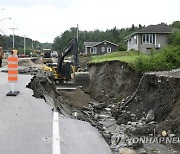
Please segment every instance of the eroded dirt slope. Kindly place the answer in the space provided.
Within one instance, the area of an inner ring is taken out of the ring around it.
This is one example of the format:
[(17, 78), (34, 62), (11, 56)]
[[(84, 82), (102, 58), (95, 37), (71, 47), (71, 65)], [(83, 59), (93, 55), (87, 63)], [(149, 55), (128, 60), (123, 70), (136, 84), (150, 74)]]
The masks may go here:
[[(113, 62), (109, 62), (98, 64), (93, 64), (89, 66), (89, 70), (91, 75), (91, 84), (90, 86), (91, 96), (100, 102), (108, 102), (112, 103), (113, 101), (116, 106), (116, 112), (118, 109), (120, 114), (122, 110), (127, 110), (136, 115), (137, 118), (140, 119), (148, 114), (149, 110), (153, 110), (155, 118), (154, 120), (159, 123), (163, 123), (158, 126), (168, 131), (172, 127), (176, 127), (176, 133), (179, 132), (177, 128), (180, 128), (180, 112), (179, 108), (180, 104), (180, 78), (178, 75), (174, 76), (163, 75), (163, 72), (153, 73), (145, 73), (141, 75), (132, 70), (126, 63), (114, 61)], [(116, 119), (122, 115), (116, 115), (115, 113)]]
[[(110, 127), (103, 124), (102, 130), (105, 135), (106, 140), (111, 139), (110, 144), (113, 150), (117, 150), (119, 148), (128, 147), (132, 147), (137, 150), (143, 147), (145, 151), (150, 151), (144, 146), (146, 145), (137, 147), (133, 145), (129, 145), (124, 142), (122, 143), (119, 141), (115, 143), (113, 142), (118, 140), (125, 135), (130, 136), (147, 136), (154, 135), (161, 136), (163, 131), (167, 132), (167, 136), (180, 136), (180, 79), (179, 70), (168, 72), (159, 72), (145, 73), (139, 74), (134, 71), (125, 63), (115, 61), (113, 62), (108, 62), (100, 64), (91, 64), (89, 68), (91, 75), (91, 84), (90, 88), (91, 96), (101, 103), (105, 102), (108, 108), (102, 107), (100, 111), (93, 113), (89, 112), (99, 124), (104, 123), (109, 120), (113, 121), (113, 116), (117, 124), (114, 124)], [(174, 151), (171, 145), (166, 148), (168, 149), (167, 153)], [(112, 129), (113, 127), (117, 128), (119, 127), (124, 130), (116, 132), (116, 129)], [(151, 149), (155, 149), (161, 152), (164, 150), (160, 148), (153, 147)], [(101, 120), (97, 119), (98, 116), (104, 117)], [(179, 147), (177, 143), (176, 148), (179, 152)], [(107, 135), (111, 134), (110, 137)]]
[(100, 102), (116, 102), (120, 101), (128, 96), (133, 93), (138, 85), (141, 76), (140, 74), (135, 72), (131, 67), (129, 67), (127, 63), (125, 63), (117, 61), (109, 61), (111, 62), (107, 62), (98, 64), (93, 64), (89, 65), (89, 67), (91, 82), (90, 88), (91, 96)]

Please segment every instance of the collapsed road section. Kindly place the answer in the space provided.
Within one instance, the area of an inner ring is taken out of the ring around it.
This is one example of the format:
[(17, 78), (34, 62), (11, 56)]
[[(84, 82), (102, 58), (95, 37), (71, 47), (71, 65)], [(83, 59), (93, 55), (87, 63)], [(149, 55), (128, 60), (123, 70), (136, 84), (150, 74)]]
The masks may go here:
[(180, 76), (179, 74), (180, 70), (176, 70), (169, 72), (138, 73), (125, 63), (114, 61), (112, 62), (107, 62), (99, 64), (93, 64), (89, 65), (89, 70), (91, 79), (90, 86), (84, 89), (78, 88), (76, 90), (66, 91), (57, 91), (57, 90), (53, 82), (45, 75), (36, 75), (28, 86), (29, 88), (33, 89), (35, 97), (40, 97), (46, 100), (46, 102), (54, 102), (55, 108), (65, 115), (74, 118), (85, 121), (89, 121), (93, 126), (97, 128), (110, 146), (112, 151), (117, 154), (121, 151), (128, 150), (124, 148), (134, 149), (139, 153), (148, 153), (152, 152), (157, 153), (177, 153), (180, 151), (179, 144), (154, 143), (143, 143), (142, 142), (135, 143), (131, 139), (128, 143), (126, 139), (134, 137), (148, 137), (152, 138), (167, 137), (178, 137), (180, 125), (179, 110)]
[[(129, 147), (135, 149), (139, 152), (145, 152), (147, 153), (155, 148), (154, 152), (162, 152), (170, 153), (179, 151), (179, 144), (175, 144), (168, 147), (160, 145), (159, 148), (151, 144), (149, 145), (140, 143), (138, 144), (133, 144), (133, 142), (126, 143), (124, 139), (130, 137), (140, 137), (144, 136), (149, 137), (158, 137), (162, 136), (171, 137), (179, 137), (179, 109), (178, 107), (180, 102), (179, 98), (180, 90), (180, 71), (179, 69), (169, 72), (156, 72), (150, 73), (140, 74), (134, 71), (125, 63), (116, 61), (112, 62), (107, 62), (103, 64), (96, 64), (90, 65), (91, 85), (90, 92), (93, 97), (101, 102), (101, 108), (94, 108), (96, 111), (96, 113), (88, 112), (88, 114), (93, 115), (93, 118), (97, 120), (102, 132), (114, 151), (120, 148)], [(178, 147), (177, 151), (172, 148)]]

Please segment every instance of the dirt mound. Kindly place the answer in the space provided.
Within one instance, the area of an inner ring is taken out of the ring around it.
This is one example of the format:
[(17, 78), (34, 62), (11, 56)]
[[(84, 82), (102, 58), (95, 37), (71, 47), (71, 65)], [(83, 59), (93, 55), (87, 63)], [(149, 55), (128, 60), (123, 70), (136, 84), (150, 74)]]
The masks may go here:
[(21, 66), (32, 67), (36, 66), (35, 65), (34, 61), (33, 63), (31, 59), (23, 58), (19, 58), (18, 61), (18, 65)]
[(34, 58), (30, 60), (32, 61), (32, 62), (36, 64), (42, 64), (42, 62), (41, 58)]
[(89, 65), (89, 69), (91, 81), (90, 90), (91, 96), (100, 102), (118, 102), (125, 98), (134, 92), (138, 85), (140, 78), (140, 74), (136, 73), (131, 67), (129, 67), (127, 63), (125, 63), (117, 61), (110, 61), (112, 62), (108, 62), (97, 64), (93, 64)]

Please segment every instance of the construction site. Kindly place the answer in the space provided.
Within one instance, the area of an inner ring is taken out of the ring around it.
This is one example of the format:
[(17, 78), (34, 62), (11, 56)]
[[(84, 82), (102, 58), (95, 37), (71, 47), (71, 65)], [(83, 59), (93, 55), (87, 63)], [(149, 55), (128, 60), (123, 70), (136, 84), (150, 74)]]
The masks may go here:
[[(11, 85), (9, 73), (9, 59), (3, 59), (0, 75), (0, 80), (1, 90), (0, 97), (1, 101), (0, 113), (1, 133), (3, 136), (0, 140), (0, 153), (6, 154), (9, 153), (39, 153), (48, 154), (52, 151), (64, 154), (99, 154), (103, 153), (126, 154), (149, 154), (153, 153), (172, 154), (179, 153), (180, 149), (179, 143), (180, 127), (180, 69), (176, 69), (171, 71), (155, 72), (137, 72), (130, 67), (127, 63), (119, 61), (110, 61), (99, 63), (89, 63), (90, 57), (77, 54), (76, 40), (72, 40), (68, 45), (65, 51), (61, 56), (47, 59), (38, 57), (22, 58), (18, 58), (18, 81)], [(60, 118), (53, 121), (59, 121), (57, 127), (52, 121), (57, 112)], [(72, 52), (73, 57), (67, 58), (68, 54)]]

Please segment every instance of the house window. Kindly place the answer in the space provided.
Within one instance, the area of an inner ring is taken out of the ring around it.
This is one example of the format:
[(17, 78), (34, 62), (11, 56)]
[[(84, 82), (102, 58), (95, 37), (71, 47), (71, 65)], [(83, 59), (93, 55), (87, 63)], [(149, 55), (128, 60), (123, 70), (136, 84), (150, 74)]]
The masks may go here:
[(91, 49), (90, 47), (90, 53), (92, 54), (96, 54), (97, 52), (97, 48), (96, 47), (92, 47)]
[(102, 47), (101, 50), (103, 52), (105, 52), (105, 47)]
[(88, 50), (86, 46), (85, 48), (85, 53), (86, 55)]
[(107, 47), (107, 53), (111, 53), (112, 51), (111, 47)]
[(153, 35), (154, 34), (142, 34), (142, 43), (145, 44), (153, 44), (153, 38), (154, 40)]
[(137, 44), (137, 36), (135, 34), (134, 39), (134, 44)]
[(93, 51), (93, 48), (90, 48), (90, 52), (92, 55)]
[(93, 47), (93, 53), (96, 54), (97, 52), (97, 48), (95, 47)]

